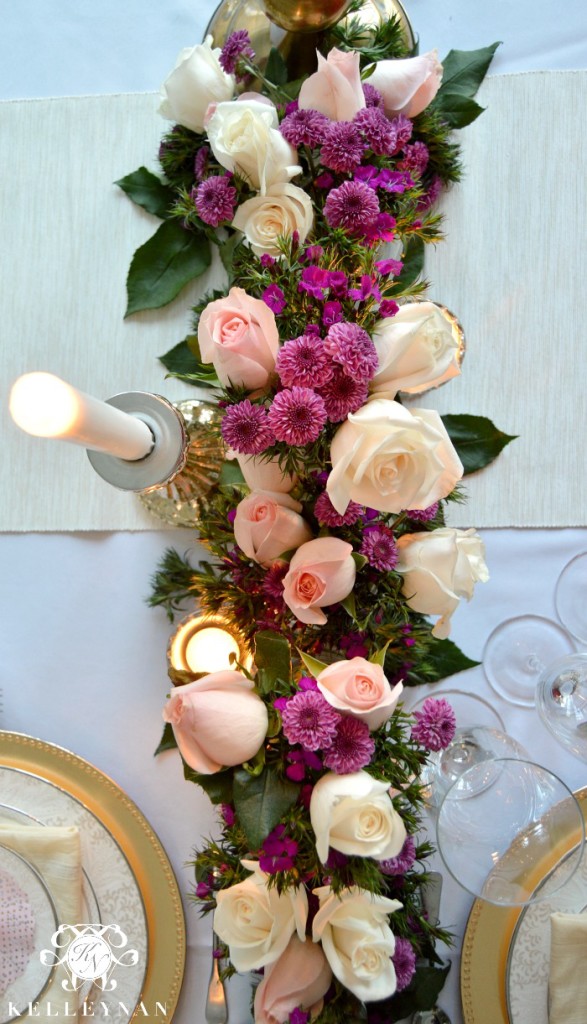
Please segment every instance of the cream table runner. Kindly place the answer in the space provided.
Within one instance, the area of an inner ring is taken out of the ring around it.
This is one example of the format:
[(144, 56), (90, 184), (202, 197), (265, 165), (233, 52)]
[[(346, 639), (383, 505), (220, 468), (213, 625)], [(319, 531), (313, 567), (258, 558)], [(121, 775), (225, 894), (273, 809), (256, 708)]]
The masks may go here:
[[(584, 387), (583, 292), (587, 277), (585, 175), (587, 142), (579, 120), (587, 99), (587, 71), (548, 71), (492, 77), (484, 83), (479, 99), (487, 112), (461, 135), (466, 179), (444, 199), (448, 240), (426, 259), (431, 297), (457, 312), (464, 325), (469, 343), (462, 377), (416, 403), (446, 412), (487, 414), (507, 433), (521, 435), (490, 469), (468, 480), (470, 503), (451, 512), (451, 524), (482, 527), (587, 525), (587, 461), (583, 427)], [(5, 531), (136, 530), (159, 528), (133, 496), (116, 492), (93, 473), (81, 448), (25, 437), (9, 422), (5, 398), (12, 379), (30, 369), (49, 369), (100, 398), (131, 389), (156, 391), (174, 399), (194, 393), (176, 381), (166, 381), (157, 358), (188, 332), (190, 300), (220, 280), (218, 267), (166, 311), (140, 314), (124, 322), (126, 270), (133, 250), (150, 236), (158, 221), (132, 205), (112, 183), (144, 162), (153, 168), (164, 122), (155, 115), (157, 100), (151, 93), (99, 97), (3, 102), (0, 111), (5, 160), (0, 203), (3, 243), (0, 252), (3, 300), (2, 455), (0, 529)]]

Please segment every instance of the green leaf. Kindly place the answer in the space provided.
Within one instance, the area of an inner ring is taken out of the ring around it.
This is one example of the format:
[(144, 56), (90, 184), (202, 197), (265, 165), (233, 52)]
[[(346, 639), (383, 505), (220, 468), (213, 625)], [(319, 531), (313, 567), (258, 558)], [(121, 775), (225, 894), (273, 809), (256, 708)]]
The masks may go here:
[(450, 967), (450, 963), (444, 967), (438, 968), (426, 965), (421, 965), (417, 967), (410, 983), (402, 992), (393, 996), (391, 1000), (378, 1004), (378, 1009), (382, 1010), (387, 1006), (393, 1015), (390, 1019), (397, 1020), (405, 1017), (409, 1017), (418, 1010), (428, 1010), (434, 1007), (445, 983)]
[(289, 643), (285, 638), (274, 632), (267, 630), (255, 634), (255, 656), (254, 660), (262, 683), (262, 693), (269, 693), (275, 688), (275, 684), (278, 679), (288, 682), (291, 677), (291, 651)]
[(469, 98), (473, 98), (486, 75), (494, 55), (500, 43), (499, 41), (486, 47), (471, 51), (451, 50), (443, 61), (443, 73), (441, 87), (432, 106), (436, 106), (438, 97), (445, 93), (458, 93)]
[(427, 660), (432, 663), (435, 674), (431, 677), (427, 675), (426, 682), (435, 682), (476, 666), (481, 663), (467, 657), (454, 642), (448, 639), (440, 639), (435, 641), (427, 656)]
[(327, 663), (324, 663), (302, 651), (298, 647), (298, 652), (304, 665), (312, 677), (315, 678), (327, 667)]
[(485, 110), (475, 100), (456, 92), (445, 92), (439, 99), (435, 108), (450, 127), (454, 129), (464, 128), (475, 120)]
[(297, 799), (300, 786), (286, 779), (279, 779), (274, 771), (264, 770), (261, 775), (254, 777), (242, 769), (235, 769), (234, 777), (233, 800), (236, 812), (252, 851), (260, 849), (263, 841)]
[(219, 485), (224, 486), (231, 487), (235, 486), (240, 487), (245, 483), (240, 466), (237, 461), (230, 461), (226, 460), (222, 465), (219, 478)]
[(517, 437), (517, 435), (508, 435), (500, 431), (488, 417), (460, 414), (456, 415), (448, 414), (441, 417), (453, 444), (464, 466), (464, 476), (482, 469), (489, 464), (497, 457), (504, 447)]
[(196, 370), (198, 364), (186, 340), (180, 342), (163, 355), (159, 357), (159, 360), (170, 373), (177, 374), (193, 374)]
[(171, 724), (167, 722), (164, 727), (163, 734), (160, 742), (153, 755), (156, 756), (165, 751), (173, 749), (177, 749), (177, 744)]
[(419, 237), (415, 235), (410, 237), (404, 248), (404, 252), (402, 257), (403, 267), (399, 277), (395, 279), (395, 284), (399, 285), (402, 290), (413, 284), (422, 273), (424, 266), (424, 241)]
[(219, 251), (222, 263), (231, 281), (233, 278), (233, 263), (235, 250), (241, 242), (243, 237), (243, 233), (239, 231), (234, 231), (232, 235), (224, 242), (219, 247)]
[(232, 769), (226, 769), (211, 775), (207, 775), (196, 772), (183, 761), (185, 779), (198, 785), (205, 791), (213, 804), (226, 803), (231, 803), (233, 798), (233, 773)]
[(355, 621), (357, 617), (356, 612), (356, 605), (354, 593), (351, 592), (345, 599), (340, 602), (342, 606), (350, 617)]
[(185, 230), (176, 219), (164, 222), (147, 242), (136, 250), (132, 260), (127, 279), (128, 304), (125, 316), (147, 309), (155, 309), (166, 305), (174, 299), (188, 282), (202, 274), (210, 264), (211, 256), (209, 243), (205, 235)]
[(242, 767), (247, 773), (253, 777), (259, 776), (265, 768), (265, 748), (263, 745), (254, 757), (249, 761), (243, 763)]
[(288, 71), (286, 63), (280, 52), (273, 46), (269, 54), (264, 73), (266, 79), (270, 82), (276, 85), (285, 85), (288, 80)]
[(387, 642), (384, 647), (378, 650), (369, 658), (369, 662), (384, 667), (386, 654), (389, 646), (391, 642), (391, 637)]
[(361, 569), (367, 564), (368, 560), (365, 556), (355, 551), (354, 550), (351, 554), (357, 570)]
[(113, 183), (124, 191), (132, 201), (150, 213), (164, 220), (169, 216), (169, 212), (176, 200), (174, 191), (145, 167), (141, 166), (136, 171)]

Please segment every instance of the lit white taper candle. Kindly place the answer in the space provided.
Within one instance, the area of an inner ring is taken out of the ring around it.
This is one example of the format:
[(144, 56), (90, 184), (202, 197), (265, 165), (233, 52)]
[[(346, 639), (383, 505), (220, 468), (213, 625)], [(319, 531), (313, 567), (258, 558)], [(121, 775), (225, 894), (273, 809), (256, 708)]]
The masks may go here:
[(128, 414), (111, 405), (79, 391), (58, 377), (46, 372), (32, 372), (19, 377), (11, 389), (9, 407), (13, 420), (24, 431), (35, 436), (62, 440), (81, 445), (88, 449), (108, 454), (129, 461), (141, 460), (153, 449), (153, 436), (147, 424), (137, 417)]

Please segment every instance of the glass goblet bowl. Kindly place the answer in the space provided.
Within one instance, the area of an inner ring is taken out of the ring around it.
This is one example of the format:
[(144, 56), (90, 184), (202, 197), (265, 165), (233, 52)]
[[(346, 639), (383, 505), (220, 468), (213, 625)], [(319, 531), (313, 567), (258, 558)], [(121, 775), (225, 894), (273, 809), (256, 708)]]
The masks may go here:
[(578, 653), (557, 660), (548, 666), (541, 675), (536, 691), (536, 708), (544, 724), (558, 741), (580, 759), (587, 762), (587, 653)]

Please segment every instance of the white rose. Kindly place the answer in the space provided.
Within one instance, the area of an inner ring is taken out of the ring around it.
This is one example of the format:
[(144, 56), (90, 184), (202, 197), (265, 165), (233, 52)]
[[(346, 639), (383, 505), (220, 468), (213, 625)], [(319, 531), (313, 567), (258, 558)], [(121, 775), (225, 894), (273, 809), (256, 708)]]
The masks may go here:
[(380, 397), (392, 398), (399, 392), (417, 393), (432, 387), (436, 387), (460, 373), (458, 361), (459, 340), (450, 323), (437, 305), (431, 302), (403, 304), (395, 316), (381, 320), (373, 332), (372, 339), (378, 354), (379, 366), (371, 385), (371, 391)]
[(463, 468), (437, 411), (421, 409), (408, 410), (395, 401), (375, 398), (349, 417), (334, 436), (331, 447), (332, 470), (327, 483), (327, 490), (333, 505), (343, 515), (350, 500), (384, 512), (397, 513), (405, 509), (423, 509), (449, 494), (463, 474)]
[(278, 118), (276, 108), (271, 104), (257, 100), (246, 100), (219, 103), (206, 127), (211, 148), (218, 162), (229, 171), (239, 173), (255, 189), (264, 194), (271, 185), (289, 180), (302, 170), (297, 163), (297, 152), (284, 138), (278, 128)]
[(294, 931), (304, 941), (308, 907), (307, 895), (303, 886), (291, 887), (280, 895), (276, 888), (267, 886), (267, 875), (261, 871), (257, 862), (242, 860), (242, 865), (253, 873), (242, 882), (217, 892), (217, 907), (214, 918), (214, 929), (221, 940), (229, 946), (231, 960), (238, 972), (245, 972), (260, 968), (277, 960), (286, 948)]
[(294, 231), (298, 232), (300, 242), (304, 241), (313, 226), (313, 208), (309, 196), (300, 188), (289, 183), (280, 183), (268, 188), (266, 194), (249, 199), (239, 206), (233, 221), (233, 226), (243, 232), (250, 247), (257, 255), (268, 254), (278, 258), (281, 254), (277, 242), (280, 236), (290, 237)]
[(463, 530), (442, 528), (434, 531), (405, 535), (398, 539), (399, 559), (395, 570), (404, 576), (402, 591), (409, 606), (421, 614), (441, 616), (434, 626), (433, 635), (445, 639), (450, 633), (450, 618), (462, 599), (472, 599), (475, 582), (486, 582), (489, 578), (485, 557), (484, 543), (474, 529)]
[(361, 771), (342, 775), (330, 772), (320, 778), (313, 789), (310, 804), (310, 817), (316, 840), (316, 850), (322, 863), (327, 862), (329, 847), (347, 855), (369, 857), (384, 860), (395, 857), (400, 851), (406, 837), (406, 832), (402, 819), (394, 808), (389, 795), (389, 783), (372, 778), (367, 772)]
[(163, 117), (199, 133), (203, 132), (205, 114), (210, 103), (227, 101), (233, 96), (235, 87), (235, 76), (226, 74), (219, 63), (220, 48), (211, 48), (212, 36), (207, 36), (204, 42), (192, 48), (183, 49), (180, 53), (175, 67), (161, 87), (159, 112)]
[(359, 999), (365, 1002), (382, 1000), (389, 997), (395, 992), (397, 984), (395, 970), (391, 958), (395, 949), (395, 939), (390, 927), (388, 915), (403, 907), (400, 902), (353, 887), (335, 895), (328, 886), (314, 889), (314, 895), (319, 897), (320, 908), (313, 921), (313, 940), (320, 943), (336, 978)]
[(234, 525), (235, 540), (246, 556), (264, 566), (271, 566), (285, 552), (298, 547), (313, 538), (313, 531), (300, 514), (303, 506), (287, 494), (256, 490), (238, 503)]

